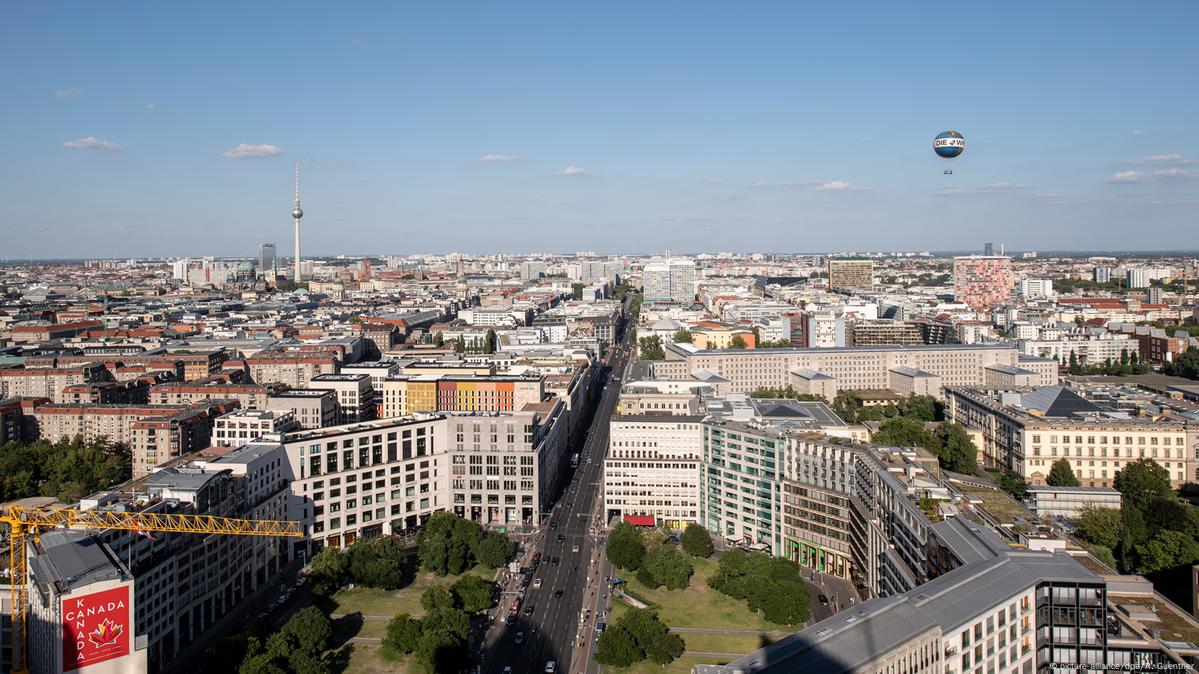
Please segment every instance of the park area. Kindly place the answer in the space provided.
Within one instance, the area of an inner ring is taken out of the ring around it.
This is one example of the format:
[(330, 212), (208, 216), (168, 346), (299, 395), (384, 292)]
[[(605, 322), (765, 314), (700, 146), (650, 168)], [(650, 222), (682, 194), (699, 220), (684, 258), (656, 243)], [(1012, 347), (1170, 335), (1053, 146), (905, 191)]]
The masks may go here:
[(406, 613), (419, 618), (425, 613), (420, 600), (422, 594), (427, 588), (439, 585), (448, 588), (463, 575), (472, 574), (490, 580), (496, 575), (494, 570), (478, 564), (463, 574), (440, 576), (427, 572), (418, 572), (412, 583), (403, 588), (394, 591), (365, 587), (345, 588), (326, 598), (317, 598), (314, 604), (332, 618), (334, 627), (333, 646), (329, 651), (333, 662), (342, 665), (344, 674), (403, 674), (420, 671), (411, 655), (403, 656), (388, 653), (381, 644), (388, 622), (397, 614)]

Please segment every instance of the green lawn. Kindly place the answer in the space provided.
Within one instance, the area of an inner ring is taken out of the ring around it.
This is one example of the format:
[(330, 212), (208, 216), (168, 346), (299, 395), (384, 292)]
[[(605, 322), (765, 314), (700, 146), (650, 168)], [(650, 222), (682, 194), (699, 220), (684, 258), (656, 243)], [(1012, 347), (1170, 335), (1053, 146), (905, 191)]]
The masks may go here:
[[(718, 564), (715, 560), (693, 560), (694, 570), (688, 589), (671, 591), (661, 588), (652, 591), (637, 581), (633, 574), (625, 573), (620, 576), (626, 579), (629, 588), (639, 597), (656, 605), (651, 607), (658, 612), (659, 617), (669, 626), (719, 628), (766, 631), (786, 631), (793, 628), (777, 625), (765, 620), (760, 613), (751, 613), (744, 600), (738, 600), (718, 592), (707, 585), (707, 579), (716, 571)], [(614, 619), (622, 613), (623, 603), (617, 600), (614, 605)]]
[(340, 671), (344, 674), (415, 674), (421, 670), (412, 660), (412, 656), (408, 656), (400, 660), (394, 661), (387, 658), (380, 652), (381, 647), (373, 644), (359, 644), (346, 644), (337, 654), (343, 657), (348, 656), (348, 662), (342, 670), (335, 669), (332, 671)]
[(690, 674), (693, 666), (701, 664), (725, 664), (727, 660), (682, 656), (664, 667), (659, 666), (652, 662), (647, 660), (628, 668), (621, 668), (605, 667), (603, 672), (614, 674)]
[(775, 637), (763, 637), (744, 635), (697, 633), (678, 633), (685, 640), (685, 647), (687, 651), (744, 654), (749, 653), (778, 639)]
[[(363, 643), (348, 643), (349, 639), (356, 637), (384, 638), (388, 620), (367, 620), (350, 614), (391, 617), (405, 612), (419, 618), (425, 612), (420, 603), (420, 595), (429, 587), (442, 584), (448, 588), (459, 576), (439, 577), (427, 572), (419, 572), (411, 585), (394, 591), (362, 587), (341, 590), (329, 598), (318, 598), (314, 604), (329, 614), (348, 614), (334, 621), (334, 642), (345, 645), (330, 652), (335, 662), (344, 663), (344, 674), (407, 674), (418, 670), (409, 657), (397, 661), (385, 657), (379, 644)], [(482, 566), (477, 566), (465, 572), (491, 580), (496, 571)], [(333, 671), (342, 671), (339, 666), (332, 667)]]
[[(318, 605), (328, 613), (345, 614), (359, 612), (365, 615), (379, 615), (392, 616), (406, 612), (416, 617), (422, 616), (424, 611), (420, 604), (420, 596), (427, 587), (440, 584), (447, 587), (457, 580), (458, 576), (439, 577), (427, 572), (419, 572), (411, 585), (396, 591), (390, 591), (373, 588), (359, 587), (341, 590), (327, 600), (319, 600)], [(489, 580), (494, 577), (495, 571), (484, 566), (476, 566), (465, 573), (477, 575)]]

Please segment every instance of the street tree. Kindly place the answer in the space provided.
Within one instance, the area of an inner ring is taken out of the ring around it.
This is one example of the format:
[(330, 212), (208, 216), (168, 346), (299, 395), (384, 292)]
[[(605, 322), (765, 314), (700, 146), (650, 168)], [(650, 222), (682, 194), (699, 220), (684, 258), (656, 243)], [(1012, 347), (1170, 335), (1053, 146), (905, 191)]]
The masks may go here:
[(1080, 486), (1080, 483), (1073, 471), (1069, 460), (1065, 458), (1061, 458), (1053, 463), (1049, 474), (1046, 481), (1049, 486), (1070, 487)]
[(710, 557), (714, 551), (714, 545), (712, 541), (710, 533), (702, 526), (697, 523), (689, 523), (685, 529), (681, 537), (681, 544), (683, 549), (689, 554), (695, 557), (704, 558)]
[(619, 522), (609, 534), (606, 549), (606, 556), (618, 569), (634, 571), (640, 568), (646, 552), (645, 546), (641, 532), (634, 526), (626, 522)]

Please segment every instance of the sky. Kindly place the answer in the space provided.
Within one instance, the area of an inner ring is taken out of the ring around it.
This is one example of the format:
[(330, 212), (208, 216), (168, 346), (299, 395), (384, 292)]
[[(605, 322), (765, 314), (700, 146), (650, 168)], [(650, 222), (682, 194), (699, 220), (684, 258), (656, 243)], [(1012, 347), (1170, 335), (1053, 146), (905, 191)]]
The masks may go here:
[[(304, 253), (328, 255), (573, 251), (626, 252), (685, 251), (784, 252), (975, 249), (988, 240), (1012, 250), (1148, 250), (1199, 249), (1199, 2), (872, 3), (714, 2), (497, 3), (7, 3), (0, 11), (0, 249), (0, 258), (253, 255), (264, 240), (291, 251), (294, 164), (302, 170)], [(933, 155), (932, 137), (950, 128), (968, 139), (963, 157), (948, 162)]]

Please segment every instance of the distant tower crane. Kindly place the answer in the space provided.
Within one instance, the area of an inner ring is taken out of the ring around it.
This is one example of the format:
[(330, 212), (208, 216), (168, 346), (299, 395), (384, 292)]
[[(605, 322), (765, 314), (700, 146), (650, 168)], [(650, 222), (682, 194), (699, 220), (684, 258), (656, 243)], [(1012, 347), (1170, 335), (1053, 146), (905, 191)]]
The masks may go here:
[(53, 527), (122, 530), (138, 532), (162, 532), (235, 535), (269, 537), (303, 537), (301, 524), (294, 521), (238, 519), (204, 515), (120, 512), (92, 510), (34, 508), (11, 505), (0, 512), (0, 522), (9, 525), (9, 565), (11, 576), (13, 674), (28, 674), (27, 657), (27, 553), (26, 538), (32, 536), (36, 542), (40, 529)]

